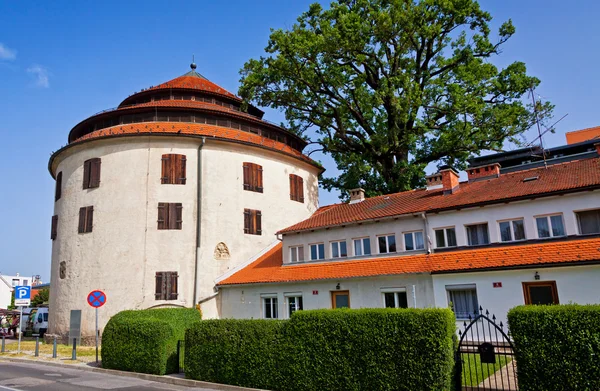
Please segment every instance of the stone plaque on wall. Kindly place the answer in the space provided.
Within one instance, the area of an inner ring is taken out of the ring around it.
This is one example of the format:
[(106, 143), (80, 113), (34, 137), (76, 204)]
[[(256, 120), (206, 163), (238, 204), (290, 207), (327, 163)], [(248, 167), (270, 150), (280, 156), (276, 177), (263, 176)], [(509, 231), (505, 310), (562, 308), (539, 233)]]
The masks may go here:
[(214, 258), (217, 260), (226, 260), (230, 259), (230, 254), (229, 250), (227, 246), (224, 242), (219, 242), (215, 248), (214, 254)]

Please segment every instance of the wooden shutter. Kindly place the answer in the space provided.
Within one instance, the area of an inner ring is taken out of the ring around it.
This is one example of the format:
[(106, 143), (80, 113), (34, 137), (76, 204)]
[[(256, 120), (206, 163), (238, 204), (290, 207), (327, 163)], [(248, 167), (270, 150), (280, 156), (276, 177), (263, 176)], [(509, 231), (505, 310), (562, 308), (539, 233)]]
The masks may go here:
[(51, 234), (51, 240), (55, 240), (57, 236), (57, 231), (58, 215), (54, 215), (53, 217), (52, 215)]
[(182, 229), (182, 203), (170, 203), (168, 209), (168, 229)]
[(101, 164), (100, 158), (89, 159), (90, 164), (89, 167), (90, 176), (88, 177), (90, 178), (88, 188), (92, 188), (99, 187), (100, 185), (100, 162)]
[(184, 155), (172, 155), (176, 157), (175, 164), (175, 171), (174, 169), (175, 175), (175, 179), (174, 183), (177, 184), (186, 184), (186, 156)]
[(296, 188), (297, 192), (297, 201), (304, 203), (303, 181), (303, 178), (299, 176), (296, 176), (297, 180)]
[(254, 165), (255, 175), (254, 173), (255, 185), (255, 191), (262, 193), (263, 191), (263, 171), (262, 166), (258, 165)]
[(167, 154), (163, 154), (161, 160), (162, 169), (161, 172), (161, 184), (167, 184), (171, 183), (170, 173), (171, 171), (170, 166), (171, 168), (171, 161), (170, 156), (172, 155)]
[(159, 203), (158, 206), (158, 217), (157, 221), (158, 223), (158, 227), (156, 227), (160, 230), (164, 229), (168, 229), (167, 217), (168, 211), (168, 204), (166, 203)]
[(58, 173), (56, 178), (55, 197), (55, 201), (59, 200), (61, 198), (62, 186), (62, 171)]
[(244, 233), (248, 234), (252, 233), (251, 230), (251, 214), (252, 214), (250, 209), (244, 209)]
[(262, 233), (262, 223), (261, 221), (262, 215), (261, 211), (256, 210), (255, 212), (254, 210), (254, 226), (255, 230), (254, 233), (258, 235), (261, 235)]
[(85, 233), (86, 221), (85, 223), (86, 217), (86, 207), (81, 207), (79, 213), (79, 217), (78, 232), (81, 233)]
[(290, 199), (295, 201), (296, 199), (296, 184), (295, 175), (291, 174), (290, 174), (289, 178), (290, 188)]
[(84, 162), (84, 166), (83, 183), (83, 189), (88, 189), (90, 186), (90, 180), (91, 164), (91, 160), (88, 160)]
[(251, 174), (251, 163), (243, 163), (243, 189), (246, 190), (251, 190), (251, 184), (250, 180)]
[(168, 274), (169, 278), (168, 296), (168, 300), (176, 300), (178, 297), (178, 288), (177, 284), (178, 280), (178, 273), (176, 272), (170, 272), (166, 274)]
[(155, 299), (158, 300), (162, 300), (164, 296), (163, 291), (164, 293), (163, 286), (163, 273), (161, 272), (156, 272), (155, 279)]
[(93, 224), (93, 206), (88, 206), (86, 209), (86, 219), (85, 232), (92, 232)]

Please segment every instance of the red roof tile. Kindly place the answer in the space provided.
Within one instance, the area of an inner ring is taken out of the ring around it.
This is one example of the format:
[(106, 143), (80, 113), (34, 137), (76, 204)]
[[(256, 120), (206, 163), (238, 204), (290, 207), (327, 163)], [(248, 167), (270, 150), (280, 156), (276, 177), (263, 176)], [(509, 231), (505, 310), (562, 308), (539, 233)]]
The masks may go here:
[[(443, 194), (442, 190), (432, 190), (420, 189), (365, 199), (364, 201), (352, 204), (343, 203), (332, 206), (328, 206), (326, 210), (320, 210), (308, 219), (284, 229), (278, 233), (284, 233), (307, 230), (420, 212), (431, 212), (487, 204), (504, 202), (527, 197), (535, 197), (560, 192), (574, 191), (578, 189), (600, 188), (600, 158), (592, 158), (544, 167), (504, 174), (496, 178), (469, 183), (461, 181), (458, 191), (452, 194)], [(524, 179), (534, 177), (539, 179), (524, 182)]]
[(276, 246), (264, 255), (248, 266), (222, 281), (217, 285), (229, 285), (263, 283), (279, 283), (351, 278), (418, 273), (437, 273), (461, 271), (475, 271), (485, 269), (497, 269), (541, 265), (561, 265), (572, 263), (591, 261), (600, 261), (600, 238), (587, 239), (474, 249), (449, 252), (357, 260), (286, 265), (282, 266), (282, 243)]
[(92, 139), (139, 134), (139, 135), (160, 134), (174, 134), (204, 136), (211, 138), (234, 141), (258, 146), (269, 149), (297, 158), (315, 166), (321, 167), (307, 156), (283, 143), (251, 133), (224, 127), (211, 125), (167, 122), (149, 122), (145, 123), (140, 123), (124, 125), (119, 125), (95, 131), (85, 135), (73, 141), (70, 145), (80, 142)]
[(205, 78), (186, 74), (156, 86), (150, 88), (147, 90), (154, 90), (178, 88), (179, 89), (189, 89), (212, 92), (213, 93), (227, 96), (236, 100), (241, 101), (240, 98)]

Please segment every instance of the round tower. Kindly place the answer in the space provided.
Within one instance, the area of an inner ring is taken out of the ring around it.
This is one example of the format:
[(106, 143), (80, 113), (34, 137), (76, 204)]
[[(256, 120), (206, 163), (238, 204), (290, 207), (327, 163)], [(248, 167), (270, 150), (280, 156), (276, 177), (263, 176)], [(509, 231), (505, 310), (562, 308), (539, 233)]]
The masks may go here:
[(275, 232), (310, 216), (318, 207), (318, 176), (322, 168), (301, 152), (306, 144), (304, 140), (280, 127), (264, 120), (262, 111), (250, 105), (243, 109), (241, 99), (201, 76), (191, 64), (192, 70), (180, 77), (129, 96), (116, 108), (103, 111), (83, 120), (70, 131), (67, 145), (51, 155), (48, 169), (56, 182), (55, 205), (52, 221), (52, 252), (49, 333), (64, 337), (68, 335), (70, 310), (82, 310), (82, 340), (93, 339), (95, 323), (94, 310), (85, 302), (89, 292), (98, 288), (107, 294), (107, 303), (99, 310), (101, 330), (111, 316), (122, 310), (169, 306), (192, 307), (200, 302), (205, 317), (219, 317), (219, 299), (214, 290), (215, 279), (247, 261), (277, 240)]

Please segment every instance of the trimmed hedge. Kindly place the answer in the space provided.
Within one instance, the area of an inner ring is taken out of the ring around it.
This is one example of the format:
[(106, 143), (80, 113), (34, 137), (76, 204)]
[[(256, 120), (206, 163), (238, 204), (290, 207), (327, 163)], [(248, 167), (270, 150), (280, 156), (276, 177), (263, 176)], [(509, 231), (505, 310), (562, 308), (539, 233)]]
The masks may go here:
[(528, 391), (543, 390), (600, 390), (600, 305), (558, 305), (554, 306), (521, 306), (511, 309), (508, 314), (508, 325), (515, 344), (518, 380), (520, 389)]
[(186, 332), (185, 355), (185, 369), (186, 377), (207, 381), (255, 388), (274, 389), (278, 383), (278, 354), (280, 334), (284, 321), (268, 320), (206, 320), (194, 325)]
[(161, 309), (137, 310), (122, 311), (111, 318), (106, 326), (102, 335), (102, 366), (106, 368), (161, 375), (178, 372), (177, 347), (177, 341), (184, 339), (186, 329), (201, 320), (201, 315), (196, 309), (178, 308), (163, 308)]
[(447, 309), (362, 309), (358, 310), (316, 310), (295, 312), (289, 321), (248, 320), (226, 320), (204, 321), (193, 325), (186, 334), (186, 378), (251, 387), (278, 390), (449, 390), (454, 365), (453, 350), (453, 338), (455, 331), (454, 313)]

